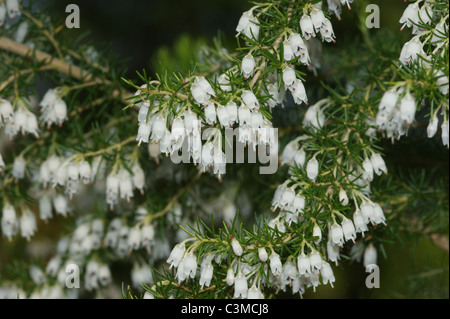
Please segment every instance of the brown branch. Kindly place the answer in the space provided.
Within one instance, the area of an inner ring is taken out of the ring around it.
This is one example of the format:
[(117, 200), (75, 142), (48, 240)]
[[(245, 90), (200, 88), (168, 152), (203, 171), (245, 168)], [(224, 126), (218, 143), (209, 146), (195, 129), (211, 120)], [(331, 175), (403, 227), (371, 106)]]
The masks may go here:
[(34, 50), (27, 46), (23, 44), (14, 41), (8, 38), (4, 37), (0, 37), (0, 49), (6, 51), (16, 54), (20, 56), (32, 59), (34, 58), (37, 61), (41, 63), (46, 63), (50, 69), (53, 69), (62, 73), (73, 77), (79, 80), (91, 80), (92, 78), (90, 74), (86, 71), (84, 71), (80, 68), (78, 66), (72, 65), (60, 59), (56, 58), (45, 52), (38, 50)]

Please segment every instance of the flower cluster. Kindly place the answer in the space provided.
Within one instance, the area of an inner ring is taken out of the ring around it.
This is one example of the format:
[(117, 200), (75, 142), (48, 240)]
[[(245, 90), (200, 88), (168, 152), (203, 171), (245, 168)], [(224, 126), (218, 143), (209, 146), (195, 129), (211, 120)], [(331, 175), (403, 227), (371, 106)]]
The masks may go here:
[(40, 108), (41, 118), (41, 122), (49, 128), (53, 124), (60, 126), (62, 126), (63, 121), (67, 120), (67, 107), (66, 103), (62, 98), (62, 92), (61, 88), (56, 88), (52, 89), (49, 89), (44, 96), (39, 104)]
[(21, 236), (29, 240), (33, 236), (37, 229), (36, 218), (34, 214), (28, 206), (22, 205), (21, 210), (21, 214), (22, 215), (18, 216), (14, 207), (10, 203), (6, 202), (2, 210), (1, 226), (2, 234), (6, 237), (11, 241), (13, 237), (17, 235), (20, 231)]
[(6, 134), (12, 138), (20, 132), (24, 136), (27, 134), (31, 134), (38, 138), (39, 138), (38, 129), (38, 122), (35, 114), (27, 108), (25, 100), (20, 99), (16, 99), (15, 108), (8, 100), (0, 99), (0, 126), (5, 126), (4, 130)]
[[(421, 1), (417, 1), (408, 5), (404, 11), (399, 21), (402, 25), (401, 30), (406, 27), (412, 29), (413, 38), (403, 45), (399, 58), (401, 65), (406, 66), (417, 64), (424, 69), (443, 95), (448, 95), (449, 89), (448, 65), (443, 68), (435, 65), (437, 58), (445, 53), (443, 49), (448, 40), (448, 27), (445, 22), (448, 18), (435, 8), (435, 3), (426, 1), (420, 6)], [(376, 116), (376, 125), (389, 138), (394, 139), (406, 134), (415, 117), (417, 106), (421, 104), (411, 91), (411, 85), (399, 84), (386, 90), (380, 102), (378, 112)], [(439, 121), (437, 114), (440, 109), (444, 119), (441, 125), (441, 138), (444, 145), (448, 146), (448, 104), (442, 104), (430, 116), (430, 120), (427, 131), (428, 137), (432, 137), (436, 134)], [(429, 49), (424, 49), (425, 45)]]
[(144, 194), (145, 178), (144, 172), (138, 161), (132, 161), (131, 172), (122, 165), (117, 165), (114, 167), (106, 178), (106, 202), (110, 207), (111, 211), (118, 202), (119, 198), (124, 199), (129, 203), (134, 195), (134, 189), (139, 190), (141, 194)]

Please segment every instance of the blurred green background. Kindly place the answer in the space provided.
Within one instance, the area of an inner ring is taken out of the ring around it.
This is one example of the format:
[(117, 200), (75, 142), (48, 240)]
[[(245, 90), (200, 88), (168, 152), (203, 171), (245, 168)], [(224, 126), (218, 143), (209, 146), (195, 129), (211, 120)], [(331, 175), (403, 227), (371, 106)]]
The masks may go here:
[[(74, 37), (82, 33), (88, 33), (87, 39), (92, 39), (101, 46), (107, 44), (121, 58), (126, 60), (128, 72), (124, 77), (135, 78), (135, 72), (144, 69), (150, 74), (168, 71), (187, 71), (195, 62), (199, 48), (206, 43), (212, 45), (212, 38), (222, 31), (225, 43), (231, 50), (235, 44), (235, 28), (242, 12), (250, 8), (251, 4), (243, 0), (168, 0), (164, 1), (110, 0), (58, 0), (49, 9), (52, 14), (64, 16), (66, 4), (75, 3), (79, 5), (81, 16), (81, 28), (72, 30)], [(379, 252), (380, 277), (380, 289), (367, 289), (364, 284), (367, 274), (361, 264), (355, 263), (345, 267), (337, 267), (335, 271), (336, 281), (334, 288), (320, 286), (316, 293), (307, 292), (304, 298), (449, 298), (449, 259), (447, 238), (447, 250), (439, 247), (429, 238), (411, 239), (406, 233), (398, 235), (405, 239), (400, 243), (385, 245), (387, 259)], [(407, 4), (402, 1), (383, 0), (379, 1), (370, 1), (379, 5), (381, 10), (381, 27), (398, 32), (399, 26), (398, 20)], [(17, 238), (11, 243), (1, 237), (0, 248), (1, 271), (7, 260), (21, 260), (28, 244), (23, 239)], [(338, 46), (354, 39), (357, 31), (351, 20), (345, 20), (352, 13), (344, 10), (343, 19), (340, 23), (333, 19)], [(40, 225), (38, 234), (33, 242), (37, 247), (49, 245), (48, 236), (56, 238), (55, 229), (62, 225), (63, 219), (58, 217), (47, 225)], [(48, 5), (48, 0), (37, 1), (35, 5), (42, 8)], [(44, 254), (51, 253), (44, 249)]]

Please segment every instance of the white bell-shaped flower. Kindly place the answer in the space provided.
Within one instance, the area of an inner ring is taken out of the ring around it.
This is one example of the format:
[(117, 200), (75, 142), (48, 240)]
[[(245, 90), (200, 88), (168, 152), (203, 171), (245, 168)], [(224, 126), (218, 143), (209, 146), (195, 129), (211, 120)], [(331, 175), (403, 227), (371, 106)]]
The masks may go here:
[(229, 125), (233, 125), (234, 123), (238, 122), (238, 108), (235, 102), (229, 101), (225, 107), (227, 111), (229, 119)]
[(13, 206), (6, 202), (3, 207), (2, 211), (1, 226), (3, 236), (7, 237), (10, 242), (12, 239), (17, 233), (19, 229), (19, 220), (18, 220), (16, 212)]
[(362, 233), (363, 235), (365, 234), (363, 233), (368, 231), (367, 224), (367, 222), (360, 209), (357, 209), (354, 213), (353, 218), (353, 222), (357, 233)]
[(331, 226), (330, 231), (331, 240), (333, 241), (334, 245), (335, 244), (342, 247), (344, 243), (344, 235), (342, 227), (339, 224), (335, 223)]
[(241, 33), (242, 33), (251, 39), (258, 40), (259, 36), (259, 21), (254, 16), (252, 10), (251, 10), (244, 12), (239, 21), (236, 30), (238, 32), (237, 36)]
[(290, 87), (289, 88), (294, 99), (295, 103), (300, 105), (302, 102), (306, 104), (307, 104), (308, 99), (307, 97), (305, 88), (303, 83), (300, 79), (296, 79), (294, 84)]
[(404, 11), (399, 21), (402, 24), (401, 31), (406, 25), (408, 28), (413, 26), (414, 25), (419, 23), (419, 6), (418, 2), (414, 2), (416, 3), (409, 4), (405, 10)]
[(288, 67), (283, 70), (283, 76), (282, 74), (283, 81), (286, 87), (289, 88), (295, 84), (296, 80), (297, 80), (295, 71), (293, 68), (289, 67)]
[(252, 76), (256, 63), (254, 57), (250, 54), (252, 53), (248, 53), (243, 59), (242, 61), (241, 68), (241, 72), (244, 76), (245, 80), (246, 79)]
[(259, 103), (255, 95), (252, 91), (248, 90), (244, 90), (241, 97), (245, 105), (247, 105), (250, 110), (257, 109), (259, 109)]
[(354, 242), (352, 243), (355, 243), (356, 235), (356, 230), (353, 223), (350, 219), (346, 218), (344, 218), (342, 222), (342, 229), (345, 241), (349, 241), (350, 240)]
[(333, 288), (333, 284), (335, 281), (335, 277), (331, 267), (330, 264), (324, 261), (322, 261), (321, 273), (322, 279), (323, 284), (325, 285), (329, 283)]
[(315, 250), (314, 250), (310, 253), (309, 258), (310, 264), (311, 266), (311, 270), (312, 274), (318, 274), (322, 266), (322, 259), (319, 252)]
[(6, 123), (10, 121), (13, 121), (14, 117), (14, 111), (11, 103), (7, 100), (1, 99), (0, 97), (0, 122)]
[(315, 37), (314, 26), (310, 16), (306, 15), (303, 15), (300, 20), (300, 26), (302, 33), (303, 37), (307, 40), (309, 40), (313, 37)]
[(301, 275), (304, 277), (309, 277), (311, 273), (311, 269), (310, 258), (306, 255), (303, 253), (301, 253), (298, 257), (297, 261), (297, 265), (300, 276)]
[(271, 252), (273, 253), (269, 256), (270, 266), (271, 271), (274, 276), (279, 276), (282, 272), (282, 265), (279, 254), (275, 253), (277, 252)]
[(387, 168), (383, 159), (381, 155), (374, 152), (371, 158), (372, 166), (374, 170), (375, 173), (379, 176), (383, 173), (387, 174)]
[(212, 101), (208, 101), (208, 102), (204, 104), (204, 110), (206, 121), (208, 124), (213, 125), (217, 120), (216, 111), (214, 103)]
[(288, 61), (292, 60), (295, 56), (294, 51), (293, 51), (289, 41), (287, 38), (283, 43), (283, 53), (284, 61)]
[(234, 280), (234, 297), (235, 299), (239, 298), (246, 299), (248, 295), (248, 284), (247, 279), (240, 269)]
[(231, 86), (229, 77), (227, 74), (223, 73), (218, 77), (218, 83), (221, 89), (226, 92), (230, 92), (232, 90), (232, 86)]
[(151, 124), (149, 123), (140, 123), (137, 134), (136, 141), (138, 141), (138, 145), (139, 145), (143, 142), (145, 143), (149, 143), (149, 139), (151, 131)]

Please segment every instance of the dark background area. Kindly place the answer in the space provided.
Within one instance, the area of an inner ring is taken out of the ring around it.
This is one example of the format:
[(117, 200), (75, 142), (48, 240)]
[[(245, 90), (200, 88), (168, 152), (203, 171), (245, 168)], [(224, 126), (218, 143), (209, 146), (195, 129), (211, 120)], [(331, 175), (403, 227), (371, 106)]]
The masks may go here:
[(110, 44), (112, 50), (121, 58), (127, 59), (128, 68), (132, 75), (135, 70), (149, 69), (151, 63), (151, 59), (157, 49), (163, 46), (171, 46), (181, 34), (187, 34), (195, 38), (203, 38), (209, 41), (221, 31), (234, 43), (235, 28), (242, 13), (252, 7), (249, 2), (241, 0), (171, 0), (167, 1), (155, 0), (61, 0), (57, 1), (44, 0), (36, 2), (38, 5), (48, 9), (51, 15), (68, 15), (65, 11), (66, 6), (72, 3), (78, 5), (80, 10), (80, 29), (72, 29), (73, 35), (76, 36), (81, 33), (89, 33), (88, 39), (92, 39), (96, 42)]

